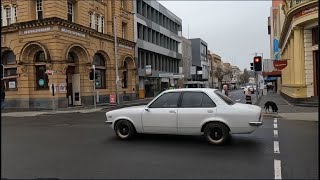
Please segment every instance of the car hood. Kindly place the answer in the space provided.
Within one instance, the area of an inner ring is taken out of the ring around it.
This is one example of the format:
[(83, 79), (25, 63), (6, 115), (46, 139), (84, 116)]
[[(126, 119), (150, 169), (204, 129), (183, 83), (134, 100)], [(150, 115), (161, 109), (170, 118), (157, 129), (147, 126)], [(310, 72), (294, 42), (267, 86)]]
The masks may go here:
[(106, 112), (106, 114), (120, 114), (126, 112), (130, 112), (128, 111), (132, 112), (135, 112), (139, 110), (143, 110), (146, 106), (147, 105), (140, 105), (138, 106), (132, 106), (118, 109)]
[(248, 110), (256, 112), (261, 112), (262, 108), (258, 106), (249, 104), (237, 103), (233, 105), (234, 108), (245, 109), (243, 110)]

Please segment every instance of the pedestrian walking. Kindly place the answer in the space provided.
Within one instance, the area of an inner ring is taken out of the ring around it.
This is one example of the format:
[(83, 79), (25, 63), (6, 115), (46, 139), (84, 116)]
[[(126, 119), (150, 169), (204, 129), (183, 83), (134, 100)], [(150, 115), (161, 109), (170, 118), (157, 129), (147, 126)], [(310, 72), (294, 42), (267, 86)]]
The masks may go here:
[(251, 93), (249, 89), (250, 88), (246, 88), (245, 93), (246, 99), (245, 97), (246, 101), (246, 104), (252, 104)]
[(222, 93), (224, 93), (227, 97), (228, 95), (228, 86), (227, 85), (223, 85), (223, 88)]
[(5, 91), (4, 86), (2, 81), (1, 86), (1, 109), (5, 108), (4, 107), (5, 95)]

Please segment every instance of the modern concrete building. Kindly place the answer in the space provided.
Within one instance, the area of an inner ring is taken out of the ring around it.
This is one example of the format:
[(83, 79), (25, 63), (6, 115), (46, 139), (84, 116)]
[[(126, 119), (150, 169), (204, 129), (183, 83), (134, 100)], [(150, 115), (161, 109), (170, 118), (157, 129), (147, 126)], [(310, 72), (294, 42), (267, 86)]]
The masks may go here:
[(190, 69), (192, 65), (192, 46), (191, 41), (183, 37), (182, 38), (182, 44), (181, 42), (182, 50), (182, 66), (183, 68), (182, 73), (184, 76), (184, 83), (185, 83), (191, 80), (192, 78), (191, 74)]
[(206, 83), (208, 87), (209, 72), (208, 53), (208, 47), (207, 43), (200, 38), (196, 38), (194, 39), (190, 39), (190, 40), (192, 44), (192, 65), (195, 66), (196, 66), (196, 71), (197, 73), (194, 77), (193, 75), (193, 80), (197, 81), (201, 81)]
[(136, 45), (135, 52), (136, 64), (138, 69), (139, 83), (138, 87), (139, 89), (139, 97), (141, 98), (154, 96), (161, 92), (164, 89), (177, 86), (178, 79), (183, 77), (181, 75), (182, 69), (181, 40), (182, 20), (156, 1), (134, 0), (134, 6), (135, 18), (134, 22), (135, 30), (135, 39)]
[[(135, 92), (136, 76), (134, 57), (134, 44), (133, 28), (132, 1), (104, 1), (100, 0), (90, 1), (82, 1), (62, 0), (58, 1), (36, 0), (21, 1), (17, 0), (2, 0), (1, 5), (2, 18), (1, 25), (1, 61), (4, 66), (5, 76), (3, 80), (6, 91), (6, 107), (25, 108), (42, 108), (65, 107), (77, 105), (93, 105), (94, 101), (93, 95), (93, 82), (88, 79), (93, 64), (96, 68), (97, 78), (95, 83), (97, 92), (97, 103), (109, 103), (109, 95), (115, 95), (116, 90), (115, 61), (119, 67), (119, 83), (120, 101), (134, 99), (136, 94)], [(118, 49), (116, 62), (115, 59), (115, 49), (113, 23), (116, 16), (117, 37)], [(51, 84), (55, 84), (54, 97), (52, 93)]]
[(280, 32), (279, 47), (280, 59), (288, 59), (287, 63), (287, 67), (282, 70), (281, 94), (290, 101), (298, 104), (303, 101), (303, 105), (307, 100), (314, 101), (318, 101), (319, 83), (319, 63), (318, 44), (319, 40), (318, 19), (318, 10), (319, 0), (307, 0), (303, 1), (299, 0), (287, 0), (283, 2), (283, 8), (285, 16), (285, 19), (281, 33)]

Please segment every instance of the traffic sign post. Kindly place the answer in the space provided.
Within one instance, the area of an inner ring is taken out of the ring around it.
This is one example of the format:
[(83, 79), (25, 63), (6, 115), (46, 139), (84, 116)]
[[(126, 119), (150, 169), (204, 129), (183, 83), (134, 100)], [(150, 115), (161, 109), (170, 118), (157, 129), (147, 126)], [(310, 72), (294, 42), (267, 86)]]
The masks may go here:
[(94, 106), (96, 109), (96, 80), (95, 69), (95, 65), (92, 65), (93, 71), (93, 84), (94, 98)]

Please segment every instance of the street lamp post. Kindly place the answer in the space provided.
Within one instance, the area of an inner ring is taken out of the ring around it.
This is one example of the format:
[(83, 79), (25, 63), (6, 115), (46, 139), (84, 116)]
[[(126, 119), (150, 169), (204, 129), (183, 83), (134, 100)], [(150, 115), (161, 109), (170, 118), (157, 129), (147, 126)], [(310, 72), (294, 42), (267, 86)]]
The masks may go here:
[(120, 104), (119, 97), (118, 82), (119, 82), (118, 69), (118, 65), (117, 50), (117, 38), (116, 34), (117, 30), (116, 25), (116, 16), (114, 16), (114, 39), (115, 53), (114, 51), (115, 55), (115, 65), (116, 71), (115, 69), (116, 73), (115, 71), (116, 75), (116, 81), (115, 79), (116, 86), (116, 100), (117, 104)]

